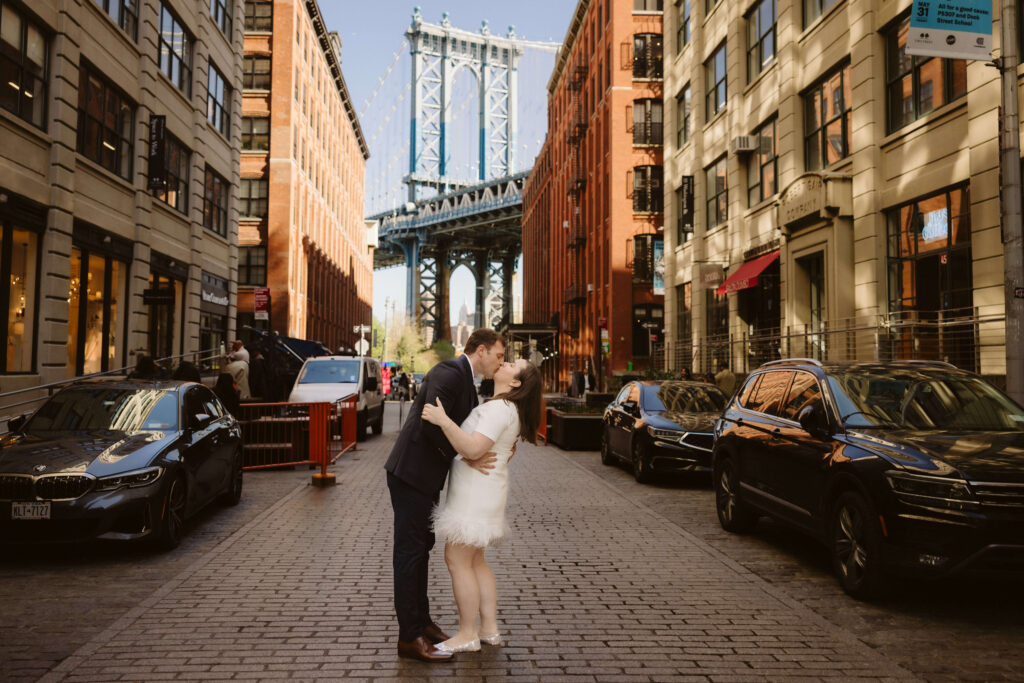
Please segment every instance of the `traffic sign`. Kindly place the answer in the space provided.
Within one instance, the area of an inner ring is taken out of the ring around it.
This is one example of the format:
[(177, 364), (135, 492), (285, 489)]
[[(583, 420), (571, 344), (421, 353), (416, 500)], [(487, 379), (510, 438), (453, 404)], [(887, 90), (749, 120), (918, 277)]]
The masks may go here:
[(364, 339), (361, 339), (356, 342), (355, 347), (356, 350), (359, 355), (365, 355), (369, 352), (370, 345), (368, 341)]

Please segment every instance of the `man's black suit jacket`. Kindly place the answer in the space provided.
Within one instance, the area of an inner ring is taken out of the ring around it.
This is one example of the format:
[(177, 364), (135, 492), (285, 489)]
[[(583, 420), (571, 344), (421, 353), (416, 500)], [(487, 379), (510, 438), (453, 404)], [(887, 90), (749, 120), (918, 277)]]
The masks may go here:
[(439, 427), (422, 420), (422, 408), (427, 401), (433, 405), (439, 397), (447, 415), (460, 425), (478, 403), (471, 370), (468, 358), (458, 357), (438, 364), (426, 374), (391, 453), (385, 465), (385, 469), (399, 479), (430, 496), (436, 496), (441, 490), (456, 452)]

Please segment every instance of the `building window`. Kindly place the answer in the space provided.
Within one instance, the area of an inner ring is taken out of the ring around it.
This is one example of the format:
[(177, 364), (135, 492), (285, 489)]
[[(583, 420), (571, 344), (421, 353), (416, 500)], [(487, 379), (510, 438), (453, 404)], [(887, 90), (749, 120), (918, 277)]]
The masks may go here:
[(728, 214), (727, 164), (725, 155), (705, 169), (706, 183), (705, 187), (706, 199), (706, 225), (709, 230), (726, 222)]
[(265, 286), (267, 281), (266, 274), (266, 246), (239, 246), (238, 251), (239, 256), (238, 271), (238, 284), (245, 286)]
[(214, 22), (220, 29), (230, 40), (232, 21), (233, 2), (229, 3), (228, 0), (210, 0), (210, 11), (213, 18)]
[(138, 5), (137, 0), (94, 0), (98, 6), (104, 10), (111, 18), (133, 41), (137, 41), (137, 31)]
[(240, 185), (239, 200), (239, 216), (266, 218), (268, 203), (268, 180), (258, 178), (243, 178)]
[(0, 106), (37, 127), (44, 128), (47, 93), (47, 64), (48, 42), (39, 27), (10, 2), (0, 2)]
[(683, 48), (690, 43), (691, 35), (691, 0), (676, 0), (676, 5), (678, 9), (677, 43), (676, 41), (677, 54), (682, 52)]
[(86, 247), (72, 246), (68, 304), (68, 375), (75, 376), (117, 369), (123, 364), (125, 310), (128, 264), (112, 256)]
[(722, 0), (705, 0), (705, 16), (709, 14)]
[(852, 97), (850, 78), (850, 64), (846, 63), (813, 85), (804, 96), (805, 129), (805, 167), (807, 171), (815, 171), (829, 166), (850, 155), (849, 137)]
[(244, 29), (248, 32), (272, 32), (273, 3), (268, 1), (250, 0), (246, 0), (245, 5)]
[(269, 117), (242, 117), (242, 150), (253, 151), (265, 151), (269, 150)]
[(757, 149), (751, 156), (748, 168), (748, 206), (753, 206), (777, 193), (778, 188), (777, 183), (776, 130), (776, 119), (773, 118), (752, 133), (759, 142)]
[(663, 209), (662, 178), (662, 166), (638, 166), (633, 168), (633, 212), (640, 212), (661, 213)]
[(803, 0), (803, 27), (806, 28), (825, 12), (829, 8), (836, 4), (840, 0)]
[(676, 148), (680, 148), (689, 141), (692, 129), (691, 114), (691, 89), (689, 84), (686, 84), (677, 96), (676, 101), (676, 115), (677, 125)]
[(0, 346), (0, 374), (33, 372), (34, 368), (33, 354), (35, 346), (35, 320), (37, 308), (39, 273), (39, 239), (36, 233), (18, 225), (3, 221), (0, 225), (0, 271), (8, 275), (0, 279), (0, 300), (8, 304), (6, 342)]
[(935, 109), (967, 93), (966, 60), (908, 55), (906, 51), (909, 28), (909, 15), (886, 31), (885, 36), (886, 41), (888, 132), (897, 130)]
[[(684, 194), (684, 187), (681, 186), (675, 190), (677, 217), (677, 246), (686, 243), (693, 237), (692, 213), (692, 195), (688, 201)], [(685, 215), (689, 207), (689, 216)], [(692, 179), (689, 184), (692, 189)]]
[(268, 56), (245, 56), (243, 64), (243, 88), (247, 89), (264, 90), (269, 90), (271, 82), (271, 58)]
[(633, 11), (663, 11), (663, 0), (633, 0)]
[(82, 63), (79, 73), (79, 100), (77, 142), (78, 152), (126, 180), (131, 180), (132, 173), (133, 123), (134, 104), (103, 77)]
[(220, 132), (226, 137), (229, 137), (230, 130), (230, 111), (231, 89), (226, 83), (226, 79), (211, 62), (208, 66), (208, 81), (207, 114), (208, 121)]
[(183, 351), (183, 341), (184, 281), (158, 272), (153, 272), (154, 265), (151, 261), (151, 270), (148, 282), (148, 289), (153, 302), (148, 304), (148, 351), (154, 359), (168, 358)]
[(775, 0), (762, 0), (754, 6), (746, 17), (748, 42), (747, 58), (748, 72), (748, 82), (753, 81), (774, 59), (776, 51), (776, 9)]
[(158, 189), (153, 191), (155, 197), (181, 212), (186, 214), (188, 207), (188, 195), (190, 150), (171, 134), (167, 133), (165, 143), (165, 160), (166, 185), (165, 189)]
[(160, 2), (160, 23), (159, 58), (160, 70), (170, 79), (173, 84), (187, 96), (191, 95), (191, 58), (192, 38), (181, 22), (170, 9), (165, 2)]
[(717, 294), (716, 288), (712, 287), (706, 290), (705, 312), (705, 336), (702, 342), (706, 370), (716, 370), (729, 365), (730, 354), (729, 333), (729, 305), (727, 293)]
[[(692, 347), (692, 282), (676, 285), (676, 320), (675, 335), (677, 344), (685, 348)], [(689, 352), (683, 360), (683, 367), (690, 368)]]
[(930, 195), (887, 211), (888, 236), (889, 304), (891, 314), (910, 313), (907, 320), (924, 324), (897, 333), (895, 357), (944, 359), (964, 369), (973, 370), (976, 366), (973, 326), (948, 325), (949, 320), (974, 317), (969, 187), (962, 185)]
[(726, 45), (724, 41), (712, 54), (704, 64), (704, 70), (706, 93), (706, 115), (705, 120), (709, 121), (725, 107), (727, 101), (726, 80)]
[(663, 72), (662, 34), (635, 34), (634, 39), (633, 62), (633, 77), (640, 79), (657, 79), (662, 78)]
[(207, 166), (205, 171), (203, 223), (205, 227), (222, 236), (227, 236), (228, 219), (227, 212), (229, 194), (229, 186), (228, 181)]
[(639, 99), (634, 101), (633, 108), (633, 143), (647, 145), (661, 145), (663, 140), (663, 104), (661, 99)]

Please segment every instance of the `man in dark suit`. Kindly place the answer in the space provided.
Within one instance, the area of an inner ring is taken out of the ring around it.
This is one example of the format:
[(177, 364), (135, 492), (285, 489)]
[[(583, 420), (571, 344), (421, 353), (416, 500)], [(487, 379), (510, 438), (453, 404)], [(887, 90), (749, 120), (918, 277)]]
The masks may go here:
[[(448, 661), (453, 655), (437, 650), (434, 645), (449, 638), (431, 619), (427, 594), (429, 553), (434, 544), (430, 515), (437, 502), (456, 452), (438, 427), (421, 419), (422, 408), (428, 401), (432, 406), (439, 398), (450, 418), (460, 424), (477, 404), (474, 375), (491, 378), (503, 361), (505, 344), (503, 337), (491, 329), (476, 329), (468, 339), (462, 356), (438, 364), (427, 373), (385, 467), (394, 514), (394, 601), (399, 623), (398, 655), (430, 662)], [(469, 464), (482, 471), (493, 468), (494, 453)]]

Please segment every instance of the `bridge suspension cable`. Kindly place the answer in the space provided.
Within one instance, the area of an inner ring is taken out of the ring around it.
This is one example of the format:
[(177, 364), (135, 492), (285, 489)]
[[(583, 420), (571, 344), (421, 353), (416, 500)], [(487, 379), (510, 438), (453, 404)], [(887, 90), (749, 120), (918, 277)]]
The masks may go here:
[(406, 84), (405, 88), (402, 93), (385, 116), (376, 130), (369, 140), (368, 145), (372, 145), (377, 138), (388, 123), (398, 108), (404, 101), (411, 88), (411, 82)]
[(396, 64), (397, 64), (407, 45), (407, 39), (403, 37), (401, 44), (394, 54), (391, 62), (384, 74), (379, 80), (374, 90), (364, 103), (362, 108), (358, 115), (361, 120), (368, 109)]

